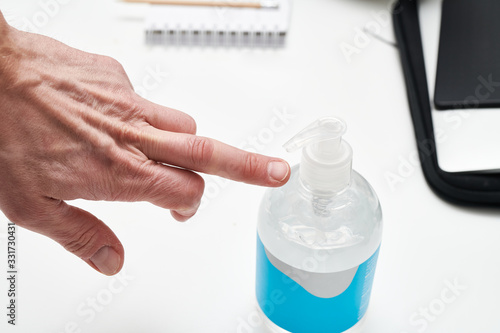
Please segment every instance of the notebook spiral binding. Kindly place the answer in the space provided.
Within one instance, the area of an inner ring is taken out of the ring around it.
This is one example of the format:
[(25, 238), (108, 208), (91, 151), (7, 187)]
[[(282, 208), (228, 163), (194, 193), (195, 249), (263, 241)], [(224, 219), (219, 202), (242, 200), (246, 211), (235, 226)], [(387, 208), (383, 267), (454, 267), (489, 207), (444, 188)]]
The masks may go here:
[(190, 46), (243, 47), (266, 47), (277, 48), (285, 46), (286, 36), (286, 32), (275, 29), (271, 30), (267, 29), (260, 29), (257, 31), (238, 31), (210, 29), (191, 30), (175, 29), (170, 29), (167, 27), (164, 29), (151, 29), (146, 31), (146, 43), (152, 45), (167, 45)]
[(145, 24), (146, 43), (154, 45), (209, 46), (248, 47), (264, 47), (277, 48), (285, 46), (291, 9), (291, 4), (289, 0), (277, 0), (279, 4), (278, 9), (229, 8), (186, 6), (170, 6), (152, 5)]

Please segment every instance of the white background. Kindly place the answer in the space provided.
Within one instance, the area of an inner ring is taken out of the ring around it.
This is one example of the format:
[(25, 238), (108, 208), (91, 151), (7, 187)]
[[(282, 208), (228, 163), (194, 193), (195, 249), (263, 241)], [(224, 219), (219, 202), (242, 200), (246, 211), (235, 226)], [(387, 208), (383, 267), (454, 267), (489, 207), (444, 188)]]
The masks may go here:
[[(158, 103), (185, 111), (196, 118), (200, 135), (213, 137), (230, 144), (249, 148), (256, 139), (258, 152), (285, 158), (292, 164), (298, 163), (299, 154), (286, 154), (280, 146), (303, 127), (321, 116), (336, 115), (346, 120), (349, 126), (346, 138), (354, 148), (354, 168), (367, 178), (379, 194), (384, 214), (384, 235), (364, 332), (454, 332), (499, 332), (500, 230), (499, 211), (484, 209), (465, 209), (448, 204), (434, 195), (426, 184), (420, 169), (411, 158), (416, 150), (398, 53), (395, 47), (370, 37), (347, 62), (340, 45), (355, 45), (357, 31), (370, 22), (378, 22), (381, 37), (393, 40), (392, 27), (387, 15), (388, 0), (295, 0), (287, 46), (278, 50), (220, 49), (149, 47), (144, 44), (143, 27), (147, 6), (120, 3), (110, 0), (70, 0), (60, 5), (55, 14), (39, 27), (39, 32), (89, 52), (112, 56), (121, 62), (135, 86), (140, 88), (152, 69), (163, 73), (155, 89), (148, 90), (146, 97)], [(168, 212), (147, 203), (114, 203), (77, 201), (72, 203), (90, 211), (108, 224), (123, 242), (126, 252), (126, 262), (120, 279), (102, 276), (48, 238), (18, 228), (19, 290), (17, 327), (6, 324), (7, 283), (3, 277), (0, 281), (0, 332), (122, 332), (218, 332), (266, 332), (255, 318), (254, 292), (256, 220), (259, 203), (265, 189), (206, 177), (207, 191), (202, 210), (188, 223), (176, 223)], [(31, 20), (45, 10), (38, 1), (2, 0), (0, 8), (13, 25), (21, 26), (24, 19)], [(0, 265), (6, 273), (6, 218), (0, 216)], [(285, 111), (294, 116), (269, 135), (276, 113)], [(447, 283), (457, 283), (464, 288), (455, 295), (448, 290)], [(96, 298), (100, 311), (91, 310), (88, 302)], [(426, 319), (418, 312), (430, 307), (430, 317)]]

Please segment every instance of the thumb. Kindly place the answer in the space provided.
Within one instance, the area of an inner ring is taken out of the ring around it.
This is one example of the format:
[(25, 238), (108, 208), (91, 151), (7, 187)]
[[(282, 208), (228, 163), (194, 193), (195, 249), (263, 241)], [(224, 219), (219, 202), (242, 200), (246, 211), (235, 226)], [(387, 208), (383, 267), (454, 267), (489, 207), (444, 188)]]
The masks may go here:
[(39, 230), (34, 230), (54, 240), (62, 245), (65, 249), (79, 257), (95, 269), (106, 275), (113, 275), (119, 272), (123, 266), (124, 258), (124, 250), (122, 245), (111, 229), (93, 215), (86, 211), (67, 204), (63, 201), (51, 199), (49, 205), (53, 205), (53, 207), (46, 207), (50, 214), (50, 219), (44, 223), (39, 225)]

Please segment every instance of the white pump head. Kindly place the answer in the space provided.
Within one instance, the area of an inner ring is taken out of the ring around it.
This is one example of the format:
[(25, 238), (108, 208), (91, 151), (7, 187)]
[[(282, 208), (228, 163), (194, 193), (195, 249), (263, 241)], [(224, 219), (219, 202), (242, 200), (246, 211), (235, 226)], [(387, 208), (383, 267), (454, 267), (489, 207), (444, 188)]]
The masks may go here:
[(300, 166), (300, 178), (304, 185), (312, 192), (339, 192), (348, 186), (351, 178), (352, 162), (352, 149), (348, 143), (342, 140), (342, 136), (346, 130), (346, 125), (344, 121), (340, 119), (331, 117), (325, 117), (319, 119), (305, 128), (286, 143), (285, 142), (284, 147), (289, 153), (297, 150), (303, 148), (302, 158)]

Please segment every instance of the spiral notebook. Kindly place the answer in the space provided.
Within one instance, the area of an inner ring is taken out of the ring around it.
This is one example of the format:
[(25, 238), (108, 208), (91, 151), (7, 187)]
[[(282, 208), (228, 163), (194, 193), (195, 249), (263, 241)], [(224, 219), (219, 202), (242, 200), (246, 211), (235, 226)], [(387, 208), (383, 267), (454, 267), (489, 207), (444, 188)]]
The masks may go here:
[(150, 11), (146, 19), (146, 42), (150, 44), (194, 46), (223, 46), (246, 47), (281, 47), (285, 45), (289, 22), (291, 7), (290, 0), (280, 0), (278, 9), (265, 9), (221, 7), (174, 6), (164, 5), (151, 5)]

